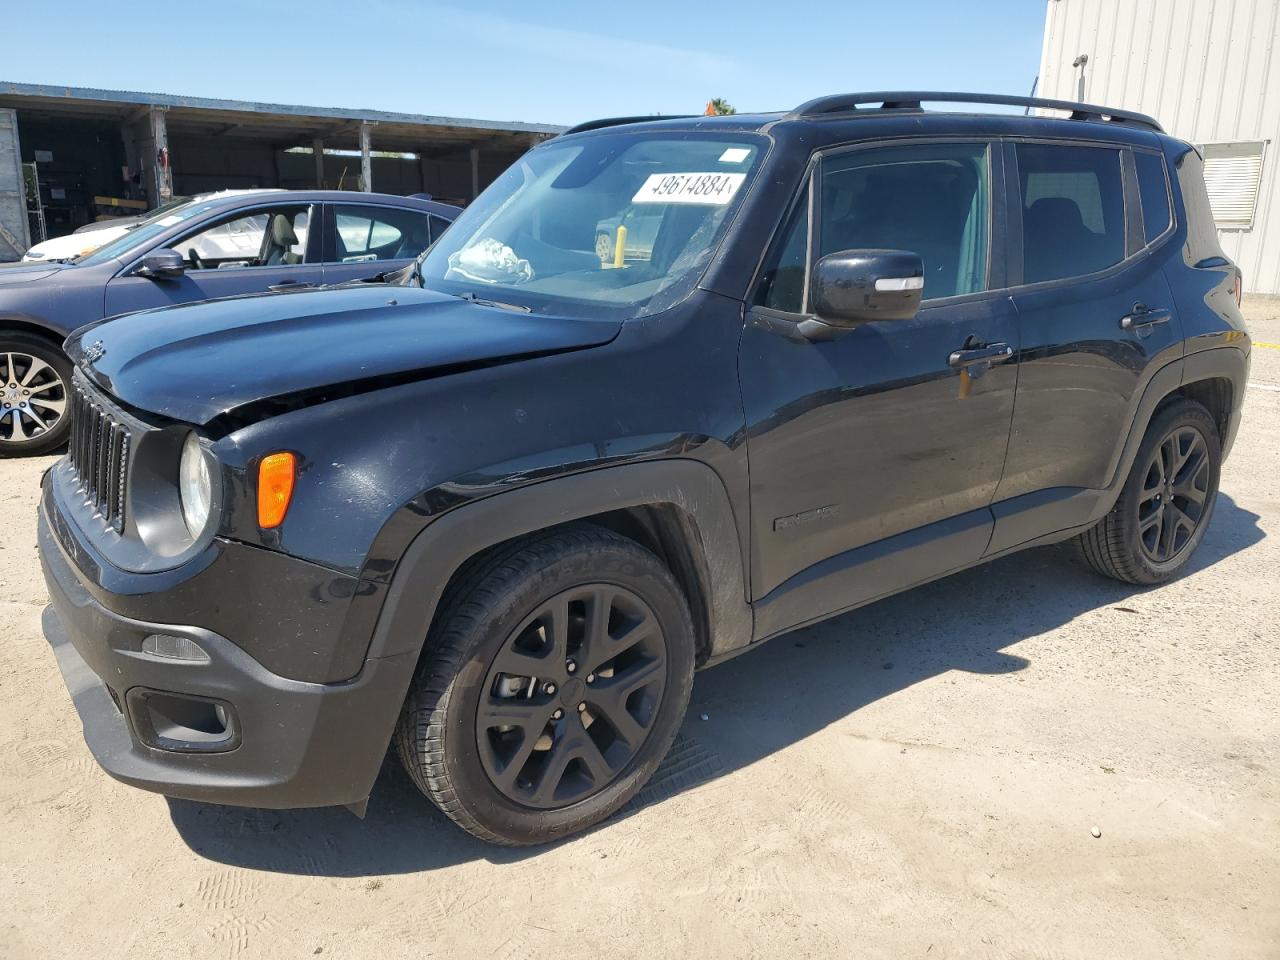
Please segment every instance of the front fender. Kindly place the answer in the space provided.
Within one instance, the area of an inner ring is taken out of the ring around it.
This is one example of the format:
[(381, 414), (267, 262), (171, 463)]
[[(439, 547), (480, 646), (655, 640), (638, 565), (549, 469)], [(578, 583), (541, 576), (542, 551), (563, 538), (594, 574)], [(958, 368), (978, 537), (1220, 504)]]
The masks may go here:
[(707, 465), (689, 459), (671, 459), (610, 467), (533, 484), (457, 508), (432, 521), (411, 543), (393, 575), (368, 651), (369, 659), (420, 652), (446, 584), (467, 559), (501, 542), (546, 528), (610, 511), (646, 505), (670, 505), (683, 512), (696, 532), (697, 544), (690, 544), (704, 561), (711, 654), (716, 659), (752, 641), (752, 611), (747, 599), (740, 541), (729, 497), (718, 475)]

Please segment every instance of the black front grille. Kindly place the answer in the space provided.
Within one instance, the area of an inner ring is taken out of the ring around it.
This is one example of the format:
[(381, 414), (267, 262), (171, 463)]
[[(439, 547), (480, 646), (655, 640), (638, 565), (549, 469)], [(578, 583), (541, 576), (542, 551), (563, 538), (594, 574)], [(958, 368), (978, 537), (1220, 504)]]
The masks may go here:
[(123, 531), (125, 515), (127, 472), (132, 438), (129, 429), (77, 379), (72, 390), (72, 433), (69, 449), (70, 461), (81, 491), (88, 502), (109, 525), (119, 532)]

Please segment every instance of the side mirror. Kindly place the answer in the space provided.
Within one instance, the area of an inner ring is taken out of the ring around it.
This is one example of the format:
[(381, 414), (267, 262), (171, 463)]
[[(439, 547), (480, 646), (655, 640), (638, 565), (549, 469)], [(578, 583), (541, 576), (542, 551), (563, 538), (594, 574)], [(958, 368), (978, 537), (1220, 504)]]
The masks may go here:
[(183, 257), (178, 251), (170, 249), (159, 249), (146, 256), (136, 273), (141, 276), (153, 278), (175, 277), (183, 275), (185, 269), (185, 261)]
[[(862, 249), (841, 251), (824, 256), (814, 266), (811, 279), (811, 304), (820, 324), (831, 332), (852, 328), (866, 322), (913, 319), (919, 311), (924, 285), (922, 260), (916, 253), (900, 250)], [(808, 335), (820, 331), (803, 330)]]

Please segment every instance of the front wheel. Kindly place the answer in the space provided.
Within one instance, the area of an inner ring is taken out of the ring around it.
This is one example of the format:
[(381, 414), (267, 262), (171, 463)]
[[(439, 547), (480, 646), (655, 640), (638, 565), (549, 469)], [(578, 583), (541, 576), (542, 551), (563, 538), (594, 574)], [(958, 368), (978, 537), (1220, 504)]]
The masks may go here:
[(553, 841), (604, 819), (637, 793), (662, 761), (685, 713), (692, 685), (695, 639), (687, 602), (671, 573), (654, 554), (622, 536), (584, 524), (511, 545), (465, 573), (443, 602), (398, 727), (396, 741), (401, 760), (416, 785), (459, 825), (482, 839), (509, 846)]
[(1097, 525), (1076, 538), (1085, 561), (1099, 573), (1133, 584), (1150, 585), (1168, 580), (1183, 569), (1204, 536), (1216, 502), (1221, 462), (1221, 448), (1217, 426), (1203, 405), (1188, 399), (1178, 399), (1159, 410), (1153, 419), (1115, 506)]
[(65, 443), (70, 431), (70, 402), (71, 364), (64, 354), (51, 342), (27, 332), (0, 332), (0, 457), (18, 457), (48, 453)]

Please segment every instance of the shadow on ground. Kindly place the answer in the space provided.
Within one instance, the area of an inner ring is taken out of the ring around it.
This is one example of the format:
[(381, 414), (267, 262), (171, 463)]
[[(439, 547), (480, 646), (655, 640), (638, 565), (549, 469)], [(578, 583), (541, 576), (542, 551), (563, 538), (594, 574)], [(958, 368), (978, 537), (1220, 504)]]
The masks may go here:
[[(949, 670), (992, 675), (1023, 670), (1029, 662), (1003, 650), (1060, 626), (1088, 611), (1118, 606), (1142, 590), (1094, 575), (1075, 559), (1070, 544), (1034, 550), (975, 568), (777, 639), (748, 654), (698, 676), (684, 729), (654, 779), (614, 820), (755, 762), (808, 736), (866, 705)], [(507, 863), (537, 855), (546, 848), (509, 850), (482, 843), (458, 829), (419, 794), (393, 757), (384, 764), (363, 821), (341, 808), (277, 811), (233, 808), (170, 799), (172, 821), (190, 849), (214, 861), (273, 872), (349, 877), (430, 870), (476, 859)], [(1211, 527), (1190, 567), (1197, 572), (1263, 538), (1256, 514), (1243, 510), (1225, 495), (1219, 499)]]

